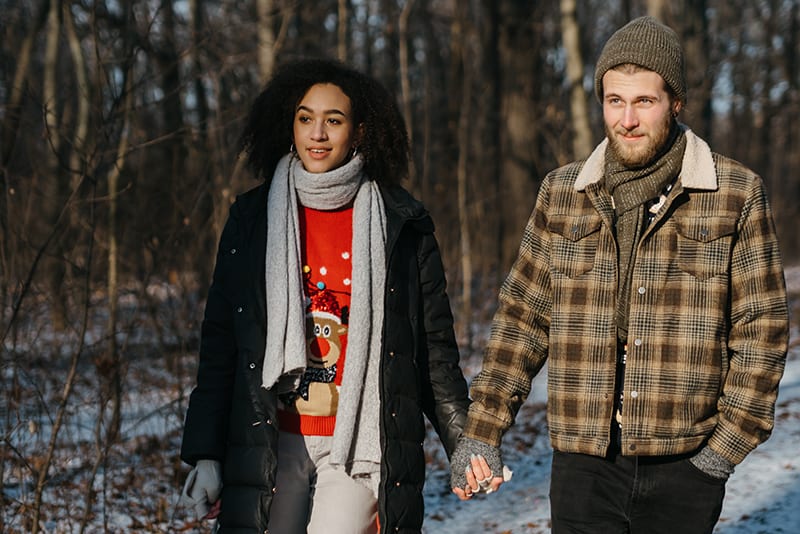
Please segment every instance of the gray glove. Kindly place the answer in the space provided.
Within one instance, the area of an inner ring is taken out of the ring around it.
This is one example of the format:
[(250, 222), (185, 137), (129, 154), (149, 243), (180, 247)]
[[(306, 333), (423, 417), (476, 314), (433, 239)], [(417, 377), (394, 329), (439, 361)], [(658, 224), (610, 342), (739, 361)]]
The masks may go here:
[(461, 437), (451, 457), (451, 488), (464, 488), (467, 484), (465, 471), (471, 464), (471, 459), (473, 455), (478, 456), (483, 456), (492, 471), (492, 477), (504, 477), (504, 472), (500, 449), (481, 441), (475, 440), (469, 438)]
[(185, 505), (190, 505), (194, 507), (198, 519), (202, 519), (208, 514), (213, 503), (219, 499), (222, 488), (222, 470), (220, 462), (213, 460), (200, 460), (188, 476), (182, 492), (180, 502)]
[(734, 471), (734, 464), (711, 449), (707, 446), (699, 450), (701, 451), (689, 459), (694, 466), (708, 475), (721, 480), (727, 480)]

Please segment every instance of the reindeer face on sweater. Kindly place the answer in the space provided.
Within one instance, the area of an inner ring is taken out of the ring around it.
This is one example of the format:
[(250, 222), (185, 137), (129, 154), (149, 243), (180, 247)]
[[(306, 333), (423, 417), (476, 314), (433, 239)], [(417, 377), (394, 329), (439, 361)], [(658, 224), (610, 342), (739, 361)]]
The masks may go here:
[(326, 312), (315, 311), (307, 315), (306, 335), (308, 363), (309, 367), (324, 369), (332, 367), (340, 358), (342, 351), (342, 337), (347, 333), (348, 327), (342, 324), (338, 317), (333, 314)]

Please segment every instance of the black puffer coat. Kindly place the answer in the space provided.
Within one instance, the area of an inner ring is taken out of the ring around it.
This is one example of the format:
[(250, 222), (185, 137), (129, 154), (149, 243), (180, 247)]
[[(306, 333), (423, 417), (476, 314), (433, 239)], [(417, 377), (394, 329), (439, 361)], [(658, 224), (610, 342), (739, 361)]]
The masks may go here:
[[(222, 534), (263, 534), (266, 530), (276, 475), (277, 428), (277, 402), (275, 394), (261, 387), (266, 322), (264, 270), (265, 266), (267, 186), (262, 185), (238, 197), (221, 236), (213, 282), (209, 292), (202, 329), (197, 385), (192, 392), (185, 424), (181, 454), (182, 459), (193, 466), (200, 458), (222, 461), (224, 481), (220, 525)], [(465, 422), (468, 405), (467, 387), (461, 371), (439, 249), (433, 234), (433, 224), (424, 207), (400, 187), (381, 188), (387, 215), (387, 273), (380, 383), (382, 464), (379, 500), (379, 519), (382, 532), (420, 532), (424, 515), (422, 492), (425, 473), (423, 445), (425, 434), (423, 412), (436, 428), (449, 456)]]

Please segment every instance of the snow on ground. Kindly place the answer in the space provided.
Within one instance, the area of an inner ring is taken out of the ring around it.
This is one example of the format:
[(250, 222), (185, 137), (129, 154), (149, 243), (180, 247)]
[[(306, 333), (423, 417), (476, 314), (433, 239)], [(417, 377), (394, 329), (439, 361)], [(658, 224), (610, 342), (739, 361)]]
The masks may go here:
[[(465, 532), (485, 532), (509, 534), (549, 534), (549, 477), (552, 454), (546, 433), (540, 433), (546, 392), (544, 372), (534, 380), (532, 393), (503, 442), (504, 460), (514, 472), (513, 479), (493, 495), (480, 495), (467, 502), (460, 501), (449, 492), (449, 472), (432, 463), (426, 487), (426, 517), (424, 530), (425, 534), (461, 534)], [(727, 484), (727, 492), (720, 520), (714, 534), (800, 534), (800, 336), (797, 313), (800, 308), (800, 266), (787, 269), (786, 276), (795, 311), (791, 341), (792, 346), (780, 388), (776, 411), (775, 429), (770, 439), (755, 450), (739, 465)]]
[[(144, 343), (139, 354), (130, 354), (121, 442), (112, 448), (108, 460), (93, 479), (95, 502), (85, 532), (107, 534), (182, 532), (211, 533), (211, 524), (197, 524), (191, 510), (176, 506), (178, 493), (189, 469), (177, 458), (189, 379), (196, 361), (191, 348), (184, 347), (178, 373), (164, 370), (161, 353)], [(548, 495), (551, 451), (545, 431), (546, 376), (543, 372), (534, 382), (531, 395), (503, 443), (504, 460), (514, 471), (513, 479), (497, 493), (462, 503), (449, 490), (449, 464), (435, 439), (425, 442), (429, 461), (425, 492), (426, 514), (424, 534), (483, 532), (499, 534), (542, 534), (550, 532)], [(728, 482), (726, 500), (715, 534), (800, 534), (800, 350), (800, 265), (786, 270), (793, 314), (792, 345), (779, 394), (774, 435), (745, 459)], [(61, 373), (35, 362), (36, 350), (25, 356), (26, 369), (19, 369), (15, 384), (25, 389), (21, 406), (0, 406), (0, 414), (18, 421), (1, 436), (14, 449), (3, 459), (0, 530), (11, 534), (26, 533), (35, 482), (27, 463), (35, 463), (46, 445), (53, 395), (61, 386)], [(69, 416), (62, 433), (63, 445), (58, 449), (44, 499), (43, 529), (46, 534), (80, 533), (86, 490), (96, 452), (91, 438), (97, 417), (93, 372), (84, 372), (76, 385)], [(474, 377), (480, 366), (480, 352), (466, 355), (462, 363), (466, 377)]]

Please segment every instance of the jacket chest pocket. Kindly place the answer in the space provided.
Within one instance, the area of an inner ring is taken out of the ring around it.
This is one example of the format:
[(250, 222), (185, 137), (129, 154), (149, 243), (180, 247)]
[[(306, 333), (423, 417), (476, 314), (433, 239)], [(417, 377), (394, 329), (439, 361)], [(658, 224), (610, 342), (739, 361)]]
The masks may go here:
[(731, 249), (735, 233), (736, 223), (735, 219), (729, 218), (707, 218), (700, 217), (696, 218), (676, 218), (677, 238), (677, 264), (680, 269), (700, 280), (705, 280), (717, 275), (727, 273), (729, 269)]
[(599, 215), (572, 216), (568, 215), (554, 215), (549, 220), (547, 226), (551, 236), (551, 266), (554, 271), (561, 273), (571, 278), (579, 276), (591, 270), (594, 266), (600, 235), (602, 221)]

